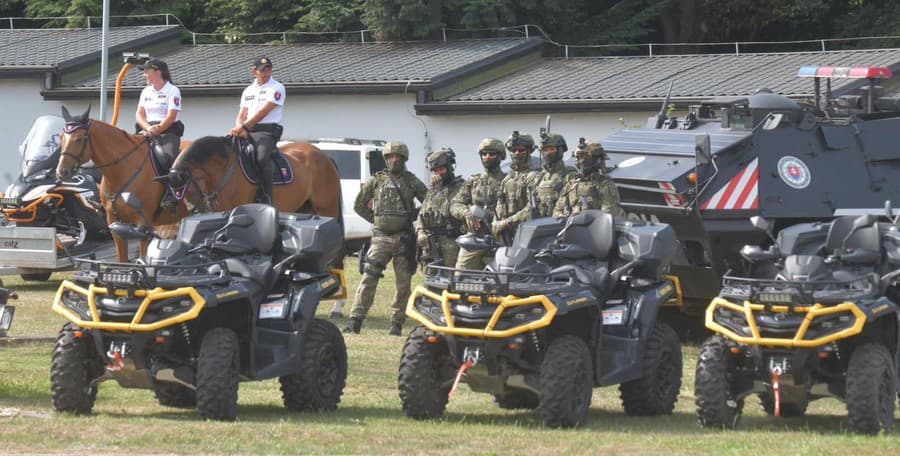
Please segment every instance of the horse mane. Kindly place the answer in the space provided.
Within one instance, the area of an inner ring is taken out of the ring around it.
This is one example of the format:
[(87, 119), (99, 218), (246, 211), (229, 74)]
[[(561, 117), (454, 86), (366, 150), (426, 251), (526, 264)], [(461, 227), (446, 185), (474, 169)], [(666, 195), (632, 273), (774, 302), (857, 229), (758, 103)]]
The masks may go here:
[(185, 150), (180, 154), (176, 162), (181, 163), (187, 162), (189, 164), (196, 166), (202, 165), (208, 160), (218, 155), (227, 160), (231, 147), (230, 141), (226, 137), (216, 136), (204, 136), (196, 140)]

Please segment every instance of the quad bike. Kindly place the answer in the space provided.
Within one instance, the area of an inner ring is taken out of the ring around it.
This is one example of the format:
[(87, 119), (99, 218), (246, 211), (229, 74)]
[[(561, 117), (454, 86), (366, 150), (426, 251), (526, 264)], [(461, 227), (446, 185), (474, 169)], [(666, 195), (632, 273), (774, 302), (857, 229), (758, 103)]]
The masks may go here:
[(583, 425), (590, 407), (593, 387), (619, 384), (625, 412), (631, 415), (671, 414), (681, 385), (682, 357), (679, 341), (674, 330), (656, 319), (660, 304), (679, 298), (678, 284), (662, 276), (677, 248), (673, 230), (666, 224), (642, 224), (616, 219), (603, 211), (590, 210), (559, 220), (544, 218), (523, 222), (510, 246), (499, 248), (492, 263), (482, 271), (455, 269), (430, 264), (424, 287), (418, 287), (409, 300), (406, 314), (421, 325), (412, 330), (405, 343), (399, 369), (399, 391), (404, 411), (410, 417), (420, 419), (440, 417), (460, 381), (467, 383), (473, 391), (493, 394), (500, 408), (540, 409), (547, 426), (568, 427)]
[(765, 412), (773, 416), (796, 417), (804, 415), (810, 401), (825, 397), (834, 397), (846, 402), (849, 428), (857, 433), (875, 434), (892, 428), (898, 377), (898, 301), (900, 297), (896, 279), (900, 276), (900, 230), (896, 220), (881, 224), (874, 215), (838, 217), (829, 223), (806, 223), (784, 228), (774, 239), (769, 222), (759, 216), (751, 219), (753, 225), (767, 232), (774, 244), (765, 250), (758, 246), (745, 246), (740, 253), (750, 266), (750, 277), (725, 276), (721, 293), (706, 309), (706, 326), (715, 333), (701, 345), (696, 371), (695, 395), (698, 419), (702, 426), (734, 428), (740, 419), (746, 396), (756, 393)]
[[(2, 225), (13, 223), (18, 227), (54, 227), (57, 235), (57, 244), (68, 248), (70, 254), (86, 253), (90, 246), (85, 240), (105, 241), (111, 239), (106, 223), (106, 218), (99, 200), (100, 194), (98, 188), (100, 173), (96, 168), (86, 167), (66, 182), (58, 182), (55, 172), (60, 156), (59, 139), (65, 125), (64, 120), (58, 116), (45, 115), (37, 118), (20, 148), (22, 161), (20, 174), (16, 181), (9, 185), (0, 202), (3, 215)], [(51, 272), (23, 273), (25, 280), (46, 280)], [(78, 247), (85, 244), (85, 252), (79, 252)]]
[[(342, 272), (329, 268), (339, 255), (343, 239), (341, 226), (335, 219), (301, 214), (281, 214), (269, 205), (247, 204), (228, 212), (195, 215), (182, 220), (176, 240), (152, 239), (146, 256), (136, 263), (107, 263), (80, 258), (81, 269), (59, 287), (52, 309), (70, 321), (59, 334), (52, 358), (51, 375), (53, 405), (57, 411), (90, 414), (100, 382), (114, 378), (122, 387), (153, 389), (161, 405), (197, 408), (200, 418), (232, 421), (237, 415), (238, 382), (279, 377), (285, 407), (297, 411), (335, 410), (340, 400), (347, 376), (347, 352), (341, 332), (331, 323), (314, 317), (320, 300), (347, 289)], [(126, 239), (146, 239), (147, 233), (129, 225), (113, 224), (112, 231)]]

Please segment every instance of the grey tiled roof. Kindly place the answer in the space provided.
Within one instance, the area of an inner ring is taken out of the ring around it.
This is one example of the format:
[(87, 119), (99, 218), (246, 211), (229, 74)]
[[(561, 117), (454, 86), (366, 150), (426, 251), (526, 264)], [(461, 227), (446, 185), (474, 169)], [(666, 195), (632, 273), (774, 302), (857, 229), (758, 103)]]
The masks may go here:
[[(807, 96), (811, 94), (813, 85), (809, 79), (796, 77), (797, 70), (804, 65), (869, 66), (894, 66), (900, 64), (900, 49), (848, 51), (727, 55), (695, 55), (640, 57), (618, 57), (563, 59), (545, 59), (525, 71), (499, 79), (440, 101), (465, 103), (494, 102), (524, 103), (557, 101), (570, 102), (658, 99), (665, 96), (670, 81), (674, 81), (672, 98), (698, 98), (747, 95), (759, 88), (766, 87), (787, 96)], [(855, 81), (851, 79), (834, 79), (832, 87), (836, 90)]]
[[(408, 82), (426, 84), (451, 73), (524, 46), (537, 50), (540, 42), (536, 40), (514, 39), (492, 39), (488, 40), (465, 40), (445, 42), (403, 42), (341, 43), (258, 45), (201, 45), (184, 47), (166, 55), (159, 55), (168, 63), (175, 83), (180, 87), (216, 85), (245, 85), (252, 80), (251, 67), (256, 57), (264, 55), (272, 59), (274, 66), (274, 77), (286, 85), (303, 85), (403, 83)], [(137, 88), (146, 85), (139, 71), (131, 71), (124, 81), (124, 87)], [(99, 87), (99, 77), (71, 84), (70, 87)], [(109, 80), (115, 80), (112, 73)]]
[[(5, 70), (28, 69), (38, 69), (52, 67), (63, 67), (69, 63), (81, 60), (86, 56), (96, 53), (96, 58), (99, 62), (101, 43), (101, 28), (89, 29), (0, 29), (0, 68)], [(109, 47), (111, 48), (131, 43), (144, 43), (155, 35), (161, 34), (173, 35), (175, 30), (181, 30), (176, 26), (134, 26), (132, 27), (112, 27), (109, 32)]]

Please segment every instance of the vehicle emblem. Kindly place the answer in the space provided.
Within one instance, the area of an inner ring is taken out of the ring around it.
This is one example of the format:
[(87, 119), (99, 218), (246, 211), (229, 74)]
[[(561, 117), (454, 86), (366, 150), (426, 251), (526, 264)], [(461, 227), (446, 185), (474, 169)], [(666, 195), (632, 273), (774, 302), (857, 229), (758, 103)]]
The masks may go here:
[(809, 186), (811, 179), (811, 175), (809, 169), (802, 160), (792, 156), (783, 156), (778, 163), (778, 173), (782, 181), (789, 186), (796, 189), (803, 189)]

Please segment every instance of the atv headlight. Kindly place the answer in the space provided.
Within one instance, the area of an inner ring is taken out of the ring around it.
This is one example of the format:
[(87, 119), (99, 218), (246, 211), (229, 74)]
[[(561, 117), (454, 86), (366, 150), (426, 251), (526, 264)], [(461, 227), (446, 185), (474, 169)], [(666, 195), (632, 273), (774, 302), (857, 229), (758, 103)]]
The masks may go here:
[(420, 296), (416, 301), (415, 306), (417, 310), (435, 323), (444, 324), (446, 323), (441, 304), (423, 296)]
[(141, 281), (141, 274), (137, 271), (132, 271), (128, 272), (103, 272), (101, 275), (101, 282), (115, 286), (126, 287), (135, 287), (139, 285)]
[(482, 294), (486, 293), (488, 288), (487, 284), (483, 283), (473, 282), (458, 282), (454, 284), (454, 291), (462, 293), (467, 293)]
[(775, 304), (793, 304), (798, 296), (789, 292), (781, 291), (783, 292), (759, 292), (755, 300), (760, 303)]

